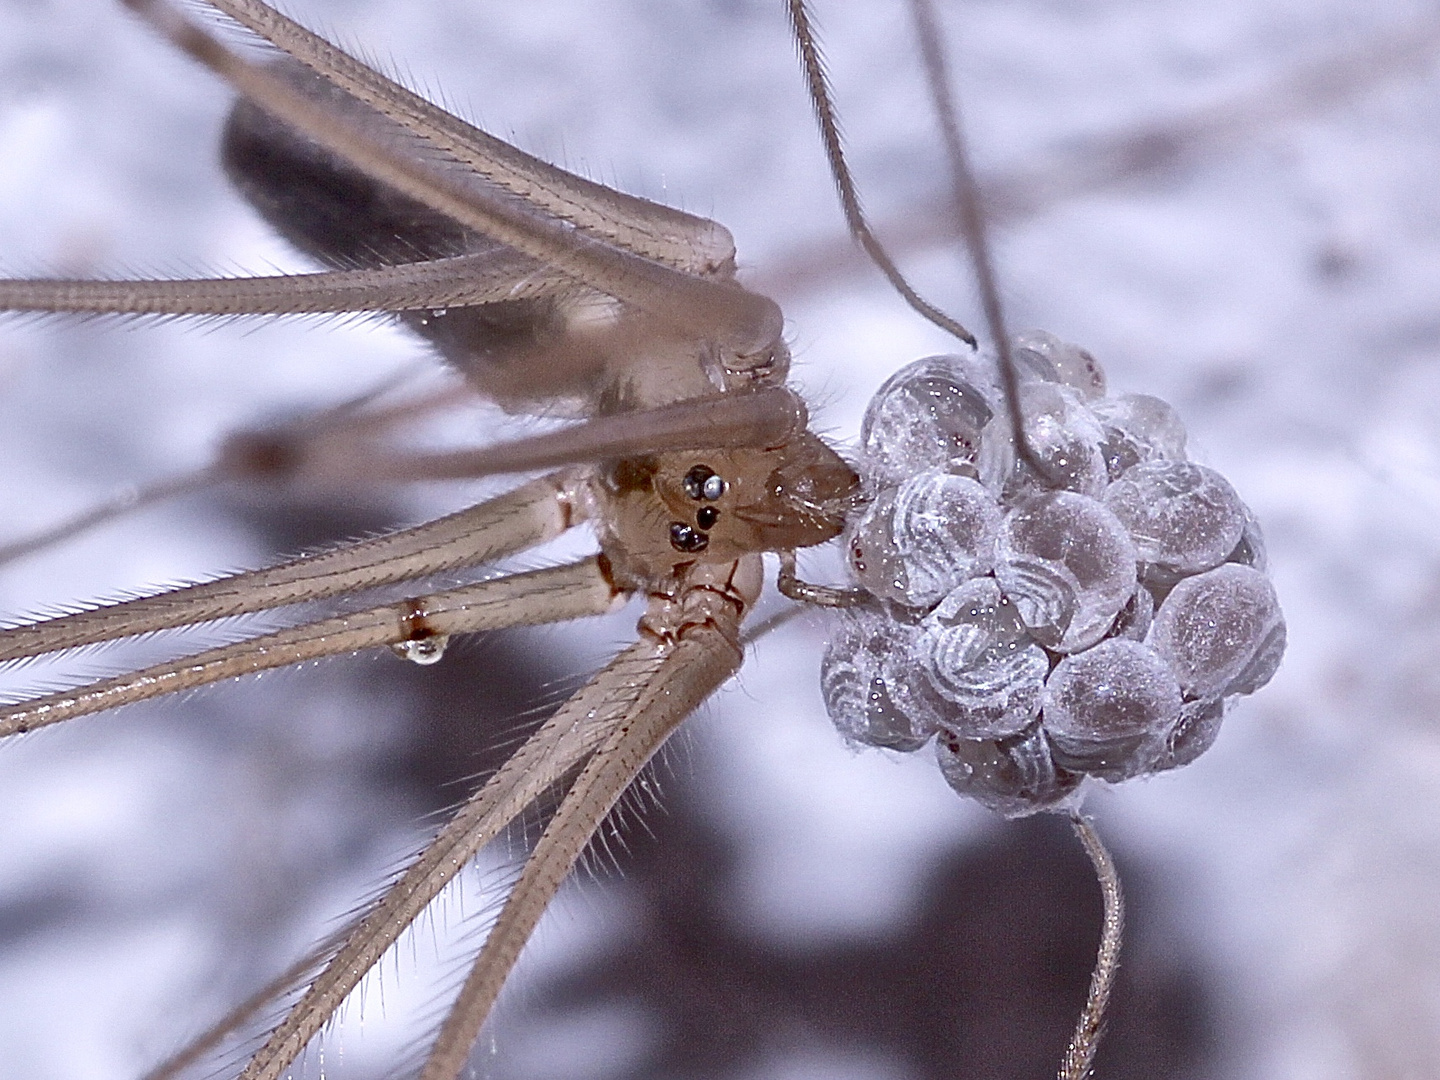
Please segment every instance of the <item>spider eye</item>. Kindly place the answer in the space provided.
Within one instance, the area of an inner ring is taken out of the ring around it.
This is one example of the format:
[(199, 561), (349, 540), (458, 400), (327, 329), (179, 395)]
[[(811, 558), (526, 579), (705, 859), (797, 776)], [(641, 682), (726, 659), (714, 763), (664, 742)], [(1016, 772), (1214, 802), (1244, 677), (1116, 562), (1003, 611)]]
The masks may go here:
[(687, 495), (693, 500), (716, 501), (728, 490), (728, 483), (710, 467), (702, 464), (692, 467), (683, 478), (682, 485)]
[(697, 553), (704, 550), (708, 546), (709, 538), (702, 532), (683, 522), (671, 522), (670, 527), (670, 543), (679, 552), (690, 554)]
[(720, 515), (720, 511), (714, 507), (710, 506), (704, 506), (699, 509), (696, 514), (696, 523), (702, 529), (711, 529), (716, 523)]

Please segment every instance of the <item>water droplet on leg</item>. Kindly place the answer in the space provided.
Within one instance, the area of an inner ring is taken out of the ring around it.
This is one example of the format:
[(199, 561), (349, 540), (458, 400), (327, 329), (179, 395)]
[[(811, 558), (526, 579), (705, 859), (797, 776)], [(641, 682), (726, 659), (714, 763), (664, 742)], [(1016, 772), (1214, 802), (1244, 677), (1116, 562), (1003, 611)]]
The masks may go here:
[(396, 643), (390, 646), (393, 652), (402, 659), (423, 666), (433, 665), (442, 659), (449, 641), (448, 635), (435, 635)]

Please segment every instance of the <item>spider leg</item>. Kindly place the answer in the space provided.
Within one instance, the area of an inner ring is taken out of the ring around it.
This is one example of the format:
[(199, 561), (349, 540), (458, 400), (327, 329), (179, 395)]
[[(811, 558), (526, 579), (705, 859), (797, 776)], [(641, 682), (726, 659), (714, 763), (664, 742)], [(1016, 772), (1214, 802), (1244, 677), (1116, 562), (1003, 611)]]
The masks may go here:
[(227, 316), (419, 311), (548, 297), (576, 290), (573, 280), (511, 250), (500, 250), (372, 268), (258, 276), (187, 279), (128, 280), (80, 279), (0, 279), (0, 309), (29, 312), (187, 316)]
[(634, 253), (695, 274), (732, 274), (735, 252), (730, 232), (715, 222), (625, 194), (564, 171), (519, 150), (425, 100), (259, 0), (210, 0), (211, 6), (248, 28), (350, 95), (476, 171), (488, 181), (543, 210)]
[(584, 518), (578, 474), (562, 471), (530, 482), (496, 498), (420, 526), (291, 560), (276, 566), (10, 628), (0, 631), (0, 662), (28, 658), (91, 644), (346, 594), (453, 569), (483, 564), (555, 537)]
[(599, 822), (668, 733), (738, 668), (742, 656), (737, 638), (739, 622), (760, 591), (761, 564), (754, 555), (730, 566), (693, 568), (693, 587), (682, 595), (652, 597), (651, 610), (641, 624), (642, 637), (603, 668), (503, 765), (369, 911), (240, 1074), (240, 1080), (278, 1080), (371, 968), (459, 870), (528, 805), (593, 755), (552, 819), (492, 931), (435, 1049), (429, 1075), (456, 1075), (474, 1036), (528, 932)]
[[(615, 585), (603, 554), (562, 566), (501, 577), (467, 586), (307, 623), (183, 657), (73, 689), (55, 692), (0, 708), (0, 737), (245, 675), (382, 646), (412, 646), (442, 641), (452, 635), (571, 620), (607, 612), (627, 593)], [(438, 659), (441, 651), (432, 647), (428, 654)]]
[(599, 416), (558, 430), (478, 448), (431, 454), (393, 455), (376, 463), (371, 475), (378, 480), (393, 482), (482, 477), (584, 462), (595, 462), (674, 451), (772, 447), (786, 444), (805, 431), (809, 413), (800, 397), (786, 386), (767, 386), (756, 390), (692, 398), (652, 408)]
[(276, 68), (249, 62), (164, 0), (121, 0), (176, 45), (270, 115), (398, 193), (604, 293), (659, 318), (688, 335), (720, 343), (740, 366), (766, 365), (774, 355), (783, 331), (783, 316), (774, 301), (727, 283), (685, 273), (596, 239), (493, 186), (472, 171), (448, 167), (440, 150), (419, 145), (409, 133), (379, 130), (329, 108), (298, 89)]
[(165, 1060), (144, 1074), (139, 1080), (169, 1080), (200, 1061), (259, 1012), (302, 982), (305, 977), (316, 971), (343, 942), (354, 926), (353, 922), (342, 926), (319, 943), (283, 972)]
[[(673, 600), (667, 598), (642, 621), (642, 646), (648, 645), (662, 659), (648, 679), (633, 689), (634, 705), (586, 765), (552, 817), (513, 888), (431, 1050), (420, 1080), (453, 1080), (463, 1070), (471, 1048), (503, 984), (535, 926), (587, 843), (630, 783), (677, 726), (737, 670), (744, 656), (738, 643), (739, 623), (758, 592), (759, 558), (752, 556), (733, 566), (721, 592), (712, 584)], [(672, 614), (676, 608), (687, 609), (673, 631), (656, 633), (652, 624)], [(736, 581), (748, 574), (756, 583)]]
[[(614, 659), (515, 752), (462, 807), (384, 894), (333, 937), (339, 944), (321, 958), (323, 966), (247, 1066), (246, 1076), (281, 1077), (310, 1040), (326, 1024), (351, 991), (459, 871), (533, 802), (568, 774), (603, 741), (628, 704), (622, 687), (647, 674), (654, 661), (636, 645)], [(145, 1079), (164, 1080), (214, 1046), (266, 1003), (295, 984), (293, 977), (274, 980), (264, 1001), (248, 1000)], [(300, 976), (315, 967), (313, 953), (284, 974)]]
[[(1440, 21), (1431, 15), (1360, 41), (1347, 41), (1339, 52), (1302, 62), (1270, 79), (1213, 102), (1138, 125), (1070, 139), (1029, 163), (1019, 163), (981, 178), (982, 198), (991, 230), (1006, 228), (1029, 220), (1051, 208), (1160, 174), (1175, 174), (1196, 162), (1224, 158), (1274, 130), (1361, 96), (1390, 81), (1422, 72), (1440, 49)], [(797, 248), (787, 260), (758, 272), (751, 280), (760, 291), (794, 298), (819, 288), (832, 288), (872, 270), (869, 260), (848, 235)], [(917, 258), (963, 241), (949, 190), (880, 220), (877, 228), (893, 255)]]
[(62, 543), (125, 515), (168, 500), (201, 491), (217, 481), (218, 476), (213, 464), (198, 469), (165, 478), (138, 488), (130, 486), (66, 519), (0, 545), (0, 567)]
[(1077, 812), (1071, 815), (1072, 825), (1091, 861), (1101, 888), (1103, 903), (1102, 933), (1085, 1006), (1078, 1020), (1057, 1075), (1057, 1080), (1085, 1080), (1090, 1076), (1094, 1058), (1103, 1030), (1103, 1021), (1117, 973), (1124, 926), (1124, 902), (1121, 884), (1113, 859), (1090, 821)]
[(362, 488), (374, 482), (363, 466), (376, 459), (394, 431), (474, 400), (474, 394), (461, 385), (450, 385), (398, 401), (376, 404), (399, 380), (384, 385), (337, 405), (286, 422), (235, 431), (223, 439), (212, 460), (201, 467), (138, 486), (129, 486), (67, 519), (0, 544), (0, 567), (53, 547), (138, 510), (229, 482), (335, 491)]
[[(300, 424), (269, 430), (243, 431), (226, 439), (212, 464), (114, 498), (54, 527), (0, 546), (0, 565), (67, 539), (135, 509), (231, 479), (310, 485), (333, 489), (349, 486), (477, 478), (666, 451), (772, 446), (785, 443), (805, 429), (808, 414), (799, 396), (784, 386), (771, 386), (748, 392), (691, 399), (655, 408), (599, 417), (548, 433), (471, 449), (433, 453), (407, 453), (384, 444), (383, 430), (397, 421), (451, 403), (455, 393), (406, 403), (380, 413), (352, 415), (346, 407), (312, 417)], [(0, 661), (15, 657), (0, 645)], [(543, 537), (516, 546), (520, 548), (540, 542)]]

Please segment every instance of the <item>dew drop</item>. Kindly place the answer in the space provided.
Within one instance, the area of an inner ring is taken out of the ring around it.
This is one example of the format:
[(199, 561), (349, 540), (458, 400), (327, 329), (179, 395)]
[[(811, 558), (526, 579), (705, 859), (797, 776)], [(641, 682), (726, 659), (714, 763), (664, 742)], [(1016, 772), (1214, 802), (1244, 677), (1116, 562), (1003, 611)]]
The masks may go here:
[(434, 635), (426, 637), (391, 644), (390, 648), (401, 659), (423, 666), (435, 665), (442, 659), (449, 641), (449, 635)]

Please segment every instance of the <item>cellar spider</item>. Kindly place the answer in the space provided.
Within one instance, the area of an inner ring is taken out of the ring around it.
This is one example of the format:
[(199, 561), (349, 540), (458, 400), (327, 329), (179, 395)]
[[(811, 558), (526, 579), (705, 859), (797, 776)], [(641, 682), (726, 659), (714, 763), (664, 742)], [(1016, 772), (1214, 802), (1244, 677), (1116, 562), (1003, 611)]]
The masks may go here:
[[(1137, 373), (1134, 377), (1126, 377), (1125, 381), (1139, 388), (1155, 389), (1168, 396), (1185, 397), (1174, 392), (1173, 386), (1190, 386), (1189, 395), (1195, 398), (1204, 398), (1202, 391), (1217, 392), (1212, 383), (1205, 383), (1192, 373), (1197, 365), (1193, 360), (1187, 369), (1186, 360), (1193, 356), (1209, 360), (1209, 365), (1199, 364), (1200, 370), (1209, 371), (1216, 380), (1227, 371), (1246, 370), (1243, 365), (1217, 372), (1217, 364), (1213, 357), (1226, 351), (1224, 345), (1217, 345), (1215, 341), (1226, 342), (1244, 337), (1238, 329), (1209, 327), (1209, 337), (1204, 333), (1198, 333), (1198, 343), (1190, 340), (1185, 334), (1175, 332), (1173, 321), (1175, 314), (1172, 303), (1165, 313), (1168, 317), (1162, 329), (1158, 316), (1117, 315), (1115, 311), (1097, 308), (1094, 294), (1087, 292), (1086, 311), (1080, 308), (1080, 297), (1076, 297), (1076, 307), (1068, 310), (1069, 314), (1062, 317), (1059, 324), (1047, 313), (1045, 319), (1046, 325), (1061, 325), (1067, 317), (1070, 322), (1064, 326), (1068, 336), (1084, 341), (1109, 362), (1113, 376), (1118, 357), (1134, 357), (1130, 361), (1121, 360), (1122, 365), (1127, 362), (1133, 364)], [(1149, 833), (1141, 832), (1141, 847), (1146, 847), (1145, 835), (1153, 836), (1155, 845), (1172, 842), (1176, 836), (1182, 841), (1194, 838), (1194, 831), (1198, 826), (1186, 824), (1186, 818), (1193, 812), (1196, 819), (1209, 823), (1220, 822), (1214, 827), (1220, 828), (1228, 821), (1238, 821), (1246, 819), (1245, 809), (1259, 805), (1263, 807), (1270, 805), (1269, 800), (1277, 797), (1275, 778), (1253, 762), (1249, 765), (1244, 764), (1243, 750), (1253, 754), (1259, 753), (1264, 761), (1265, 740), (1258, 734), (1244, 735), (1245, 727), (1241, 724), (1233, 724), (1227, 729), (1230, 733), (1226, 739), (1240, 741), (1240, 747), (1229, 752), (1230, 760), (1218, 762), (1211, 761), (1196, 767), (1195, 771), (1213, 775), (1222, 769), (1222, 765), (1229, 765), (1233, 770), (1238, 764), (1240, 775), (1246, 783), (1245, 793), (1237, 805), (1229, 805), (1239, 796), (1238, 787), (1240, 780), (1216, 781), (1227, 785), (1218, 799), (1208, 800), (1204, 794), (1187, 794), (1187, 785), (1193, 782), (1186, 778), (1187, 774), (1177, 774), (1173, 780), (1151, 785), (1125, 798), (1136, 800), (1138, 807), (1130, 812), (1127, 818), (1131, 823), (1127, 829), (1131, 831), (1141, 828), (1136, 822), (1146, 817), (1163, 820), (1165, 826), (1155, 825)], [(1230, 404), (1225, 406), (1223, 396), (1220, 405), (1212, 405), (1220, 414), (1215, 431), (1208, 439), (1211, 458), (1235, 478), (1247, 495), (1258, 502), (1255, 492), (1256, 484), (1244, 481), (1248, 471), (1231, 458), (1241, 459), (1253, 451), (1253, 445), (1241, 441), (1239, 449), (1225, 449), (1224, 440), (1235, 434), (1237, 429), (1243, 431), (1245, 427), (1238, 421), (1227, 425), (1226, 418), (1233, 418), (1231, 410), (1245, 411), (1243, 403), (1250, 400), (1243, 390), (1236, 392), (1241, 405)], [(1041, 291), (1042, 286), (1034, 283), (1040, 281), (1053, 282), (1056, 276), (1055, 261), (1049, 261), (1042, 267), (1026, 270), (1028, 264), (1023, 257), (1027, 254), (1026, 243), (1016, 240), (1013, 246), (1020, 249), (1018, 258), (1013, 252), (1002, 252), (1002, 260), (1005, 264), (1005, 272), (1015, 283), (1011, 287), (1022, 299), (1033, 292)], [(1403, 1017), (1401, 1011), (1388, 1011), (1374, 1005), (1372, 1013), (1351, 1012), (1345, 1013), (1345, 1019), (1353, 1024), (1353, 1030), (1347, 1029), (1347, 1034), (1354, 1039), (1354, 1044), (1374, 1055), (1382, 1052), (1377, 1045), (1376, 1032), (1386, 1030), (1388, 1025), (1399, 1026)], [(58, 593), (53, 587), (26, 597), (23, 593), (20, 601), (6, 607), (19, 608), (28, 604), (33, 606), (58, 595), (83, 595), (96, 593), (106, 588), (114, 588), (116, 584), (114, 577), (104, 582), (94, 581), (69, 587)], [(1239, 245), (1229, 243), (1228, 238), (1234, 235), (1218, 231), (1218, 223), (1234, 210), (1231, 199), (1212, 194), (1208, 198), (1202, 194), (1199, 198), (1199, 204), (1202, 210), (1208, 210), (1212, 215), (1203, 219), (1217, 228), (1216, 248), (1228, 248)], [(1311, 317), (1298, 320), (1309, 327), (1306, 338), (1313, 351), (1317, 342), (1327, 341), (1326, 327), (1330, 329), (1330, 337), (1335, 337), (1333, 319), (1328, 320), (1320, 316), (1329, 314), (1325, 309), (1333, 305), (1317, 303), (1312, 309), (1306, 309), (1305, 314)], [(897, 329), (895, 340), (904, 341), (903, 345), (894, 345), (894, 356), (890, 362), (949, 347), (939, 340), (911, 346), (909, 339), (927, 332), (910, 329)], [(1358, 239), (1339, 226), (1329, 222), (1326, 229), (1317, 229), (1317, 234), (1327, 240), (1337, 238), (1352, 245), (1363, 255), (1368, 234), (1364, 232), (1363, 223), (1358, 225), (1345, 221), (1343, 213), (1336, 211), (1342, 219), (1342, 224), (1350, 224), (1351, 228), (1359, 230)], [(1343, 280), (1354, 280), (1343, 278), (1345, 256), (1355, 257), (1355, 251), (1348, 251), (1344, 243), (1335, 245), (1334, 251), (1322, 251), (1318, 246), (1306, 247), (1306, 251), (1312, 254), (1324, 254), (1327, 258), (1326, 265), (1337, 266)], [(1342, 794), (1331, 793), (1328, 798), (1341, 799), (1342, 795), (1347, 796), (1340, 804), (1348, 809), (1357, 809), (1362, 802), (1359, 794), (1366, 789), (1363, 780), (1355, 780), (1342, 785)], [(1297, 35), (1307, 44), (1333, 44), (1333, 40), (1326, 36), (1326, 31), (1334, 34), (1334, 27), (1321, 27), (1318, 15), (1316, 23), (1310, 25)], [(1357, 106), (1360, 119), (1356, 119), (1354, 114), (1345, 114), (1331, 123), (1343, 128), (1347, 122), (1364, 128), (1368, 137), (1375, 137), (1373, 129), (1378, 125), (1372, 116), (1369, 124), (1365, 123), (1366, 114)], [(1314, 717), (1319, 716), (1317, 723), (1323, 724), (1326, 715), (1335, 715), (1336, 706), (1316, 707), (1314, 702), (1307, 702), (1305, 708), (1295, 707), (1296, 716), (1302, 713), (1307, 723)], [(845, 327), (849, 325), (845, 320), (856, 316), (843, 312), (830, 312), (827, 306), (826, 313), (834, 315), (839, 328), (835, 332), (842, 341), (841, 346), (836, 355), (849, 357), (843, 339), (856, 337), (853, 331), (847, 333)], [(1073, 216), (1067, 217), (1063, 215), (1058, 223), (1062, 233), (1072, 238), (1075, 233), (1086, 233), (1088, 222), (1078, 210), (1082, 219), (1077, 222)], [(1268, 1010), (1267, 1015), (1288, 1015), (1273, 983), (1269, 983), (1272, 996), (1268, 998), (1261, 994), (1260, 999), (1263, 1006)], [(1305, 1000), (1311, 1007), (1310, 1018), (1324, 1014), (1325, 1007), (1335, 1007), (1335, 999), (1327, 1001), (1324, 993), (1317, 991), (1313, 996), (1307, 995)], [(756, 672), (747, 683), (747, 690), (758, 699), (765, 700), (762, 695), (767, 683), (776, 677)], [(1342, 892), (1340, 900), (1327, 900), (1321, 903), (1320, 910), (1334, 912), (1338, 903), (1342, 910), (1348, 910), (1348, 905), (1366, 906), (1356, 899), (1356, 894), (1352, 892), (1346, 901)], [(854, 415), (844, 413), (845, 405), (841, 402), (833, 406), (836, 427), (845, 430), (854, 430)], [(1404, 715), (1393, 709), (1367, 721), (1365, 730), (1385, 732), (1384, 717)], [(979, 142), (982, 147), (995, 145), (992, 131), (985, 125), (983, 108), (977, 104), (982, 132)], [(1413, 921), (1406, 925), (1424, 930), (1425, 925), (1419, 905), (1413, 908), (1401, 907), (1405, 915)], [(1337, 345), (1325, 345), (1330, 352), (1321, 349), (1322, 355), (1344, 356), (1348, 361), (1363, 350), (1355, 349), (1343, 350)], [(1253, 903), (1238, 910), (1233, 906), (1242, 902), (1237, 900), (1223, 901), (1231, 906), (1225, 909), (1231, 916), (1250, 912), (1251, 919), (1256, 918), (1257, 906)], [(197, 566), (192, 569), (165, 569), (157, 572), (163, 576), (176, 577), (203, 572), (207, 566)], [(764, 259), (756, 245), (742, 241), (741, 252), (759, 264), (763, 264)], [(1237, 174), (1246, 179), (1251, 179), (1255, 175), (1240, 166), (1233, 166), (1227, 175), (1224, 165), (1218, 167), (1222, 177), (1228, 175), (1233, 183)], [(1264, 934), (1241, 918), (1227, 923), (1232, 929), (1238, 925), (1241, 933), (1256, 934), (1263, 938)], [(1421, 558), (1427, 549), (1422, 546), (1403, 549), (1411, 561), (1403, 565), (1425, 565), (1422, 561), (1417, 564), (1413, 561)], [(1307, 851), (1315, 850), (1313, 844), (1325, 838), (1336, 844), (1335, 838), (1328, 831), (1320, 837), (1312, 832), (1306, 833)], [(1392, 762), (1402, 743), (1387, 743), (1383, 741), (1379, 748), (1372, 746), (1367, 747), (1372, 753), (1378, 750), (1383, 753), (1389, 747)], [(721, 220), (731, 223), (742, 218), (706, 206), (706, 211)], [(1403, 395), (1400, 390), (1394, 389), (1397, 384), (1391, 383), (1387, 394), (1382, 395), (1384, 401), (1392, 402), (1393, 408), (1402, 408), (1391, 399)], [(209, 339), (190, 334), (183, 343), (193, 352), (198, 341), (203, 347)], [(1392, 115), (1384, 110), (1388, 107), (1398, 109), (1402, 107), (1383, 100), (1380, 105), (1371, 104), (1371, 108), (1380, 110), (1383, 117), (1390, 119)], [(1297, 778), (1287, 772), (1288, 783), (1281, 786), (1283, 791), (1294, 797)], [(1226, 951), (1222, 951), (1220, 955), (1229, 957), (1231, 962), (1241, 969), (1253, 972), (1234, 959), (1233, 953), (1238, 949), (1233, 943)], [(852, 128), (852, 137), (857, 144), (865, 140), (854, 132), (856, 127), (864, 123), (863, 118), (852, 117), (849, 122)], [(1183, 309), (1182, 314), (1192, 319), (1199, 309), (1206, 308), (1205, 304), (1187, 305)], [(1378, 765), (1369, 765), (1363, 774), (1368, 777), (1373, 774), (1375, 778), (1372, 783), (1379, 784), (1381, 779)], [(985, 37), (995, 40), (1006, 40), (1003, 32), (998, 33), (995, 27), (986, 27)], [(1171, 253), (1178, 264), (1185, 258), (1193, 258), (1196, 254), (1193, 250)], [(844, 21), (839, 15), (831, 15), (832, 19), (842, 24), (833, 28), (839, 39), (843, 40)], [(226, 553), (219, 557), (220, 562), (237, 562), (243, 560), (243, 555)], [(802, 339), (802, 354), (813, 351), (818, 361), (823, 352), (819, 346), (805, 346)], [(1113, 326), (1107, 330), (1102, 324), (1107, 322), (1128, 327), (1123, 336), (1115, 334)], [(1322, 803), (1313, 811), (1317, 818), (1326, 819), (1325, 808), (1336, 804), (1332, 803)], [(1326, 192), (1341, 207), (1354, 207), (1354, 203), (1345, 202), (1338, 193)], [(1040, 28), (1036, 25), (1025, 25), (1026, 40), (1036, 40), (1033, 36)], [(1278, 329), (1269, 335), (1261, 334), (1259, 338), (1268, 342), (1278, 340), (1282, 335)], [(723, 725), (718, 717), (713, 726), (717, 729), (716, 738), (725, 739), (728, 746), (729, 734), (717, 732)], [(1303, 1017), (1291, 1021), (1290, 1032), (1303, 1030)], [(11, 754), (12, 768), (14, 759), (32, 751), (28, 745)], [(787, 311), (799, 324), (801, 320), (794, 306), (787, 302)], [(754, 724), (752, 720), (748, 726), (752, 728), (746, 734), (757, 735), (763, 739), (767, 737), (767, 732), (753, 730)], [(1274, 714), (1282, 707), (1278, 704), (1272, 707), (1262, 708), (1261, 715)], [(904, 784), (904, 780), (896, 781), (896, 771), (890, 769), (885, 779), (893, 784), (897, 782)], [(1422, 1007), (1419, 998), (1407, 998), (1408, 1007), (1418, 1009)], [(1430, 1029), (1428, 1025), (1417, 1024), (1407, 1028), (1413, 1032), (1422, 1032)], [(1364, 973), (1373, 978), (1381, 978), (1381, 971), (1378, 965), (1376, 970), (1366, 969)], [(1409, 970), (1412, 977), (1418, 972), (1413, 968), (1399, 968), (1389, 965), (1384, 971)], [(1232, 870), (1222, 874), (1228, 885), (1235, 885), (1230, 879), (1238, 872)], [(398, 55), (415, 55), (395, 44), (393, 51)], [(1279, 749), (1269, 751), (1279, 761), (1288, 760)], [(591, 151), (591, 159), (603, 159), (599, 155), (611, 153), (606, 150)], [(1267, 351), (1266, 367), (1262, 370), (1270, 371), (1269, 365), (1279, 363), (1270, 358), (1273, 354)], [(246, 344), (238, 350), (244, 355), (255, 351), (252, 345)], [(1162, 361), (1174, 364), (1173, 374), (1165, 374), (1172, 369), (1157, 367)], [(828, 370), (830, 360), (827, 354), (822, 364), (816, 363), (820, 370)], [(868, 38), (875, 27), (866, 25), (859, 30)], [(1343, 758), (1345, 743), (1330, 749)], [(1187, 417), (1194, 428), (1196, 424), (1193, 409), (1187, 409)], [(1273, 462), (1277, 459), (1271, 454), (1260, 455), (1261, 462)], [(1402, 527), (1411, 520), (1402, 515), (1394, 520)], [(284, 686), (292, 688), (299, 686), (299, 678), (285, 682)], [(1254, 235), (1247, 235), (1248, 250), (1254, 246), (1256, 239)], [(787, 68), (782, 74), (777, 75), (777, 82), (791, 77)], [(1148, 347), (1143, 347), (1127, 340), (1131, 337), (1144, 341)], [(1321, 132), (1335, 138), (1340, 137), (1330, 132), (1330, 128), (1320, 127)], [(1352, 345), (1357, 333), (1353, 332), (1344, 339)], [(1394, 513), (1400, 512), (1387, 502), (1383, 508)], [(1165, 808), (1167, 798), (1178, 801), (1169, 809)], [(1031, 239), (1030, 248), (1042, 247), (1037, 239)], [(1392, 1046), (1386, 1053), (1395, 1054), (1405, 1052)], [(1193, 46), (1199, 55), (1206, 55), (1203, 46)], [(1393, 670), (1394, 660), (1390, 660), (1391, 668), (1380, 665), (1379, 671)], [(1383, 812), (1368, 806), (1366, 812), (1372, 815)], [(1236, 886), (1238, 896), (1249, 895), (1240, 886)], [(1222, 740), (1218, 753), (1225, 753), (1226, 740)], [(1253, 867), (1254, 863), (1242, 857), (1242, 865)], [(142, 575), (133, 582), (138, 587), (146, 578)], [(1340, 16), (1333, 12), (1327, 12), (1327, 17), (1338, 20)], [(1005, 64), (1014, 64), (1014, 56), (1005, 57)], [(1404, 344), (1395, 346), (1395, 351), (1413, 347)], [(886, 301), (871, 300), (864, 303), (883, 305)], [(1380, 855), (1376, 850), (1370, 850), (1371, 857), (1379, 859)], [(257, 338), (263, 339), (265, 335), (259, 334), (247, 340), (252, 343)], [(1372, 925), (1370, 933), (1381, 934), (1381, 930)], [(1262, 28), (1251, 32), (1257, 36), (1264, 36)], [(1406, 378), (1416, 377), (1413, 370), (1407, 370)], [(1234, 858), (1235, 852), (1227, 845), (1227, 854)], [(1145, 269), (1137, 265), (1136, 274), (1146, 273)], [(1424, 146), (1423, 140), (1413, 139), (1410, 142)], [(683, 186), (693, 190), (702, 190), (688, 183)], [(1405, 84), (1411, 86), (1410, 94), (1420, 94), (1411, 84)], [(1404, 538), (1408, 541), (1414, 538), (1410, 533), (1404, 533)], [(489, 98), (486, 98), (486, 114), (490, 112)], [(129, 335), (127, 340), (138, 340), (139, 335)], [(1053, 228), (1057, 223), (1052, 219), (1046, 224)], [(1389, 489), (1382, 485), (1379, 489), (1382, 495)], [(1265, 772), (1266, 778), (1263, 782), (1257, 773)], [(1360, 207), (1369, 206), (1373, 208), (1374, 204), (1361, 202)], [(1267, 961), (1274, 959), (1273, 951), (1266, 956)], [(1348, 830), (1341, 830), (1343, 838), (1350, 835)], [(1204, 323), (1202, 318), (1200, 329), (1204, 330), (1209, 324)], [(1371, 816), (1363, 820), (1386, 820)], [(882, 377), (878, 375), (871, 382), (872, 386)], [(84, 736), (66, 736), (70, 738), (83, 740)], [(1362, 937), (1357, 933), (1352, 940), (1359, 941)], [(1222, 210), (1213, 203), (1225, 203)], [(1221, 263), (1217, 254), (1214, 261), (1217, 266)], [(1328, 849), (1322, 845), (1320, 850), (1345, 850), (1332, 848)], [(1115, 273), (1123, 279), (1124, 275), (1119, 269)], [(1268, 175), (1267, 170), (1260, 170), (1259, 175)], [(1283, 540), (1275, 545), (1283, 550)], [(1138, 373), (1143, 369), (1145, 373), (1143, 380)], [(1269, 793), (1264, 795), (1257, 792), (1256, 788)], [(1413, 1039), (1405, 1045), (1415, 1047)], [(1100, 32), (1095, 30), (1097, 41), (1101, 37)], [(1355, 829), (1356, 834), (1363, 833), (1364, 829)], [(24, 252), (35, 248), (20, 247)], [(754, 191), (746, 191), (747, 196), (753, 196)], [(1003, 147), (995, 153), (1002, 156)], [(1043, 287), (1052, 289), (1056, 286), (1051, 284)], [(154, 577), (157, 571), (152, 570), (149, 576)], [(1308, 262), (1305, 268), (1308, 275), (1310, 268)], [(899, 135), (891, 133), (891, 137), (899, 139)], [(841, 51), (837, 40), (836, 53)], [(157, 260), (163, 260), (164, 256), (156, 255)], [(1203, 269), (1194, 271), (1198, 275), (1202, 274)], [(1395, 835), (1387, 830), (1383, 835)], [(1252, 61), (1259, 52), (1251, 54)], [(1153, 324), (1144, 320), (1154, 318)], [(824, 376), (814, 375), (817, 381)], [(1313, 897), (1306, 891), (1307, 900)], [(781, 63), (785, 60), (781, 49)], [(580, 151), (581, 157), (586, 156), (585, 151)], [(1193, 213), (1195, 208), (1193, 202), (1190, 208)], [(1203, 813), (1196, 812), (1198, 808), (1203, 808)], [(1302, 887), (1292, 883), (1291, 888)], [(783, 920), (783, 914), (774, 917)], [(1418, 1054), (1422, 1048), (1418, 1048), (1413, 1051)], [(1259, 51), (1252, 41), (1251, 47)], [(676, 187), (681, 188), (681, 184), (676, 181)], [(1371, 1038), (1361, 1038), (1368, 1033)], [(1402, 409), (1401, 416), (1408, 416)], [(1262, 723), (1259, 730), (1266, 730)], [(796, 112), (804, 112), (797, 106)], [(75, 333), (90, 333), (87, 331), (79, 331)], [(1396, 185), (1401, 180), (1392, 180)], [(1391, 939), (1382, 938), (1382, 943)], [(1359, 288), (1352, 284), (1348, 288)], [(817, 195), (817, 202), (823, 196)], [(1234, 296), (1230, 298), (1233, 307)], [(1023, 310), (1020, 319), (1024, 321)], [(1265, 509), (1260, 505), (1262, 515)], [(1081, 330), (1071, 330), (1078, 326)], [(1290, 319), (1295, 318), (1292, 311)], [(617, 628), (615, 636), (620, 635)], [(1218, 862), (1211, 865), (1221, 866)], [(1321, 918), (1318, 913), (1313, 917)], [(1359, 210), (1350, 210), (1358, 214)], [(1137, 323), (1142, 329), (1136, 329)], [(1181, 273), (1177, 268), (1174, 273)], [(742, 704), (740, 711), (745, 711)], [(910, 326), (908, 321), (903, 325)], [(1311, 798), (1319, 797), (1311, 794)]]

